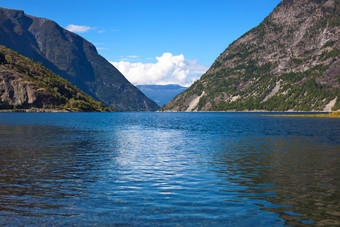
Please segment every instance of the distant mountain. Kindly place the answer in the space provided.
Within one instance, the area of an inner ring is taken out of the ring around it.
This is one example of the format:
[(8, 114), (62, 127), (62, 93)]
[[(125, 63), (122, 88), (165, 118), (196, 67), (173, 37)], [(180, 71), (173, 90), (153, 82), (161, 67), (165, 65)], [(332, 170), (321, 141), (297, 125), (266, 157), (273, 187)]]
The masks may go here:
[(71, 82), (82, 90), (96, 99), (101, 101), (107, 105), (114, 108), (119, 111), (153, 111), (158, 109), (157, 104), (148, 98), (134, 86), (110, 63), (98, 54), (94, 45), (77, 35), (62, 28), (57, 24), (50, 20), (26, 15), (23, 11), (0, 8), (0, 44), (5, 46), (27, 57), (43, 63), (43, 65)]
[(187, 89), (187, 87), (183, 87), (179, 85), (137, 85), (136, 87), (142, 91), (145, 95), (156, 102), (159, 106), (163, 106), (176, 96), (182, 92)]
[(188, 89), (179, 95), (159, 111), (240, 111), (255, 110), (278, 111), (327, 111), (340, 109), (340, 27), (340, 0), (283, 0), (261, 24), (248, 32), (231, 44), (217, 59), (206, 73)]
[(41, 65), (36, 63), (29, 59), (1, 45), (0, 46), (0, 110), (50, 111), (67, 111), (76, 112), (83, 111), (87, 112), (89, 111), (94, 112), (113, 111), (83, 92), (78, 88), (74, 87), (70, 82), (53, 73), (48, 69)]

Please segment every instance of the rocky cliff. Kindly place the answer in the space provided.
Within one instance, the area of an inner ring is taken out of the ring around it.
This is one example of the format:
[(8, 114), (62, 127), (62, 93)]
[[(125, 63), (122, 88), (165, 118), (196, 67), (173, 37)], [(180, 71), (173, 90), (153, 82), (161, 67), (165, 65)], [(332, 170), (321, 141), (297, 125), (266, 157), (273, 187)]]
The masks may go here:
[(160, 111), (237, 111), (256, 110), (277, 111), (328, 111), (340, 109), (340, 38), (340, 0), (283, 0), (261, 24), (248, 32), (231, 44), (216, 60), (207, 72), (187, 90), (176, 97), (165, 106)]
[(53, 73), (49, 70), (41, 65), (36, 63), (29, 59), (5, 47), (0, 45), (0, 110), (23, 111), (69, 111), (73, 112), (86, 111), (98, 112), (107, 111), (113, 111), (113, 109), (106, 108), (105, 105), (95, 100), (74, 86), (68, 81)]
[(25, 56), (40, 62), (55, 73), (68, 80), (82, 90), (96, 99), (103, 102), (119, 111), (153, 111), (159, 108), (157, 104), (148, 98), (134, 86), (110, 63), (98, 54), (94, 45), (77, 35), (62, 28), (57, 24), (50, 20), (26, 15), (23, 11), (0, 8), (0, 44), (1, 44)]

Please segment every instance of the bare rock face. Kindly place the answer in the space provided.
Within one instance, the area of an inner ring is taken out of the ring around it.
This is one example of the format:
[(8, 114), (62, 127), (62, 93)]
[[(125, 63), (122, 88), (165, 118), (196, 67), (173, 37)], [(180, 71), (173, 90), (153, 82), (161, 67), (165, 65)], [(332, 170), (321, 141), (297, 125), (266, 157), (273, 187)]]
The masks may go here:
[[(191, 111), (216, 111), (251, 110), (286, 111), (290, 110), (303, 111), (322, 111), (329, 102), (339, 96), (340, 40), (340, 0), (283, 0), (262, 23), (245, 34), (230, 45), (217, 59), (207, 72), (187, 90), (167, 104), (161, 111), (186, 111), (189, 106), (187, 100), (194, 95), (200, 96), (204, 92), (198, 103)], [(340, 109), (340, 104), (338, 100), (333, 106), (333, 109)], [(239, 97), (235, 100), (231, 97)]]
[(6, 104), (10, 106), (29, 106), (33, 105), (36, 101), (37, 99), (37, 95), (30, 84), (22, 80), (18, 75), (8, 71), (0, 69), (0, 98), (1, 102)]
[(34, 84), (26, 80), (19, 74), (0, 68), (0, 101), (2, 108), (14, 106), (20, 108), (26, 109), (33, 108), (43, 108), (46, 106), (54, 105), (59, 102), (53, 97), (49, 95), (44, 92), (44, 88), (39, 90), (35, 88)]

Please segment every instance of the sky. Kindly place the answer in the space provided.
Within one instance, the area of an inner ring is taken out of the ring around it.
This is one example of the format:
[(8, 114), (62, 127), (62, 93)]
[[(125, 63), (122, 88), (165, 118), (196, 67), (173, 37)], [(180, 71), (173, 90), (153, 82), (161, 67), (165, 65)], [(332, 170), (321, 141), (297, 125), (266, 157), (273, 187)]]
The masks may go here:
[(260, 24), (265, 17), (278, 5), (281, 0), (148, 0), (60, 0), (56, 1), (40, 0), (0, 0), (0, 7), (24, 10), (26, 14), (49, 19), (57, 22), (60, 26), (81, 36), (95, 45), (99, 53), (120, 70), (129, 81), (135, 85), (148, 84), (179, 84), (183, 86), (188, 86), (206, 72), (216, 59), (230, 44), (252, 28)]

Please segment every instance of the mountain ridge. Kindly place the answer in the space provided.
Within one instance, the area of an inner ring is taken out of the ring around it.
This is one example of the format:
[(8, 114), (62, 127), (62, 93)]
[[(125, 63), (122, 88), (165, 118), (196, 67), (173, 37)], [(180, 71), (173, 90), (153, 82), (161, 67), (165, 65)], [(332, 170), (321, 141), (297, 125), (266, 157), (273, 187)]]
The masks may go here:
[(160, 106), (162, 106), (169, 102), (169, 101), (180, 93), (187, 89), (187, 87), (180, 86), (180, 85), (173, 84), (170, 84), (166, 85), (137, 85), (136, 87), (142, 91), (146, 96), (153, 100)]
[(340, 62), (339, 58), (340, 52), (340, 18), (339, 14), (340, 8), (339, 0), (283, 0), (260, 25), (252, 29), (230, 44), (227, 48), (216, 60), (205, 74), (188, 89), (169, 102), (166, 106), (162, 107), (159, 111), (292, 111), (322, 111), (329, 110), (329, 104), (334, 102), (333, 110), (340, 109), (339, 95), (340, 81)]
[(1, 44), (27, 57), (43, 63), (43, 65), (50, 69), (55, 73), (68, 80), (82, 90), (96, 99), (101, 101), (119, 111), (154, 111), (159, 108), (156, 103), (149, 99), (133, 85), (111, 64), (97, 53), (95, 46), (80, 36), (61, 27), (54, 21), (25, 14), (23, 10), (16, 10), (0, 8), (0, 44)]

